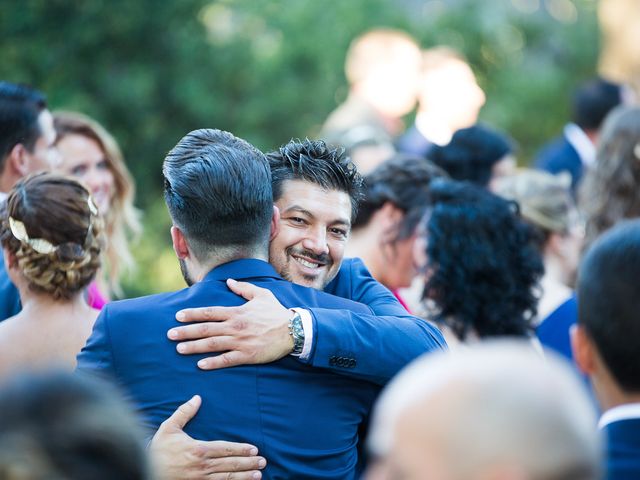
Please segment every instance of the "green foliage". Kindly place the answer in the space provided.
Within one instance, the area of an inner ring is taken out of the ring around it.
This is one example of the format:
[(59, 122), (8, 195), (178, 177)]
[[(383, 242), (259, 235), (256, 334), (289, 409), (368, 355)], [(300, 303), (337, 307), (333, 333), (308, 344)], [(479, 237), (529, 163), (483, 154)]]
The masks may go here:
[(294, 137), (314, 136), (328, 113), (347, 95), (342, 65), (351, 38), (372, 27), (385, 26), (401, 28), (412, 34), (426, 47), (444, 43), (458, 48), (468, 57), (489, 97), (482, 114), (483, 120), (510, 133), (520, 143), (523, 164), (544, 141), (557, 133), (568, 116), (568, 93), (583, 78), (593, 75), (598, 51), (598, 35), (594, 0), (521, 0), (490, 2), (471, 0), (428, 1), (408, 0), (164, 0), (26, 0), (4, 2), (0, 16), (1, 78), (29, 83), (47, 92), (52, 108), (84, 111), (104, 124), (121, 143), (127, 162), (138, 182), (138, 203), (145, 211), (145, 237), (135, 252), (139, 261), (138, 274), (127, 282), (127, 294), (134, 295), (181, 286), (181, 278), (169, 247), (168, 220), (161, 198), (161, 164), (165, 153), (188, 131), (205, 126), (226, 129), (268, 151)]

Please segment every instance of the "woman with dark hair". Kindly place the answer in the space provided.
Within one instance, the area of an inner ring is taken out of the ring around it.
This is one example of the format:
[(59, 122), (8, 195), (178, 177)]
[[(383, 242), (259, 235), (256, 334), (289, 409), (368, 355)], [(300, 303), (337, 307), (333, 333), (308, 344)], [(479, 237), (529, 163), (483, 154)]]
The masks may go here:
[(0, 235), (8, 274), (20, 293), (22, 309), (18, 314), (0, 323), (0, 375), (19, 370), (55, 366), (71, 369), (75, 366), (75, 358), (86, 342), (99, 311), (89, 307), (83, 293), (99, 269), (102, 243), (102, 221), (88, 191), (74, 179), (47, 173), (39, 173), (27, 177), (17, 183), (8, 196), (0, 227)]
[(401, 154), (397, 155), (381, 165), (364, 178), (365, 190), (364, 197), (359, 206), (357, 217), (352, 226), (351, 236), (346, 251), (347, 256), (361, 258), (374, 278), (391, 290), (405, 307), (410, 309), (397, 291), (401, 288), (408, 288), (418, 273), (413, 260), (413, 248), (416, 238), (416, 229), (429, 203), (429, 184), (433, 179), (446, 176), (445, 172), (423, 158)]
[(585, 252), (598, 236), (622, 220), (640, 217), (640, 107), (617, 107), (606, 117), (599, 139), (595, 167), (588, 171), (579, 190), (579, 206), (586, 219), (586, 235), (583, 250)]
[(455, 132), (449, 144), (442, 146), (433, 146), (427, 157), (445, 171), (453, 180), (467, 181), (492, 190), (495, 181), (500, 178), (511, 175), (515, 172), (516, 163), (513, 154), (514, 147), (511, 139), (495, 130), (479, 124), (468, 128), (461, 129)]
[(527, 337), (532, 333), (532, 320), (535, 316), (537, 303), (536, 288), (543, 273), (543, 264), (539, 253), (535, 247), (531, 228), (520, 219), (517, 205), (472, 184), (438, 179), (430, 184), (431, 206), (425, 217), (424, 237), (427, 246), (417, 253), (418, 259), (426, 268), (426, 282), (423, 299), (435, 307), (434, 319), (449, 329), (457, 339), (481, 338), (505, 335)]

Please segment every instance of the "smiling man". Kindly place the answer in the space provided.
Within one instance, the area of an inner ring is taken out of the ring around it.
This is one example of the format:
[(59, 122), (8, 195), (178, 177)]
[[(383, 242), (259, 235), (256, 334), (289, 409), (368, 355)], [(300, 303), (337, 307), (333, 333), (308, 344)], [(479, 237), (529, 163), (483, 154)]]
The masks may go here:
[[(321, 141), (292, 142), (267, 155), (271, 171), (274, 203), (280, 212), (279, 228), (276, 236), (272, 236), (269, 250), (270, 262), (282, 277), (290, 281), (368, 305), (372, 313), (320, 308), (285, 308), (268, 290), (246, 283), (229, 281), (228, 288), (250, 301), (239, 307), (207, 307), (182, 310), (175, 316), (182, 322), (199, 321), (194, 324), (170, 329), (169, 339), (183, 341), (176, 346), (179, 354), (222, 353), (196, 361), (199, 368), (208, 370), (248, 364), (263, 364), (290, 356), (307, 365), (326, 369), (338, 374), (383, 385), (406, 364), (423, 353), (446, 348), (442, 334), (433, 325), (408, 313), (389, 290), (373, 279), (360, 259), (342, 260), (361, 193), (361, 180), (353, 162), (338, 149), (331, 148)], [(187, 437), (180, 428), (173, 428), (170, 435), (164, 429), (155, 436), (152, 447), (164, 471), (174, 473), (166, 478), (187, 478), (187, 474), (207, 472), (210, 464), (218, 459), (220, 454)], [(197, 410), (187, 405), (184, 410), (193, 416)]]

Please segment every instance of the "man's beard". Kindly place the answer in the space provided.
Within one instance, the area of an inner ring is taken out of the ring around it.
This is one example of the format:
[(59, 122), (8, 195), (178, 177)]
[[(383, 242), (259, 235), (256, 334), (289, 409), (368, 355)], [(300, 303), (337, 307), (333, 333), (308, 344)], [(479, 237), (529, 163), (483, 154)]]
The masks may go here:
[[(328, 274), (324, 279), (323, 283), (324, 284), (312, 287), (322, 291), (333, 278), (336, 272), (333, 272), (333, 275), (329, 275), (329, 271), (333, 265), (333, 261), (330, 255), (326, 254), (317, 255), (308, 250), (302, 249), (297, 249), (293, 247), (289, 247), (285, 249), (286, 260), (288, 260), (282, 267), (282, 271), (278, 272), (282, 278), (292, 283), (296, 283), (291, 273), (289, 266), (292, 262), (296, 262), (292, 255), (310, 258), (324, 264), (322, 268), (326, 268)], [(312, 283), (318, 279), (314, 276), (309, 276), (302, 274), (302, 277), (309, 282)]]
[(180, 268), (183, 278), (188, 286), (190, 287), (191, 286), (195, 283), (191, 277), (188, 271), (186, 263), (184, 259), (178, 259), (179, 261)]

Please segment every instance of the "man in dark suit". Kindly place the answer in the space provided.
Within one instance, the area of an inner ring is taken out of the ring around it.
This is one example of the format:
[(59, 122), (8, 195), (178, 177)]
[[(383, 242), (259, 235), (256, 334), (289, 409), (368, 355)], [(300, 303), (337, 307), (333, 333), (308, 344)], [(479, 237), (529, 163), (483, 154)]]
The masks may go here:
[[(30, 173), (40, 170), (48, 170), (58, 165), (59, 159), (55, 145), (56, 136), (51, 114), (47, 108), (46, 99), (42, 93), (29, 87), (0, 80), (0, 204), (4, 204), (8, 193), (19, 179)], [(9, 278), (5, 269), (3, 258), (0, 258), (0, 321), (19, 313), (21, 309), (18, 291)]]
[(579, 270), (577, 293), (578, 299), (578, 324), (572, 333), (572, 344), (574, 357), (577, 364), (591, 379), (595, 392), (603, 412), (599, 426), (604, 431), (607, 443), (606, 454), (607, 480), (628, 480), (640, 478), (640, 312), (638, 300), (640, 296), (640, 221), (632, 221), (614, 228), (596, 241), (586, 255)]
[(536, 168), (548, 171), (554, 174), (564, 171), (570, 172), (574, 192), (586, 168), (590, 168), (595, 163), (597, 141), (601, 125), (608, 113), (624, 100), (624, 90), (622, 85), (613, 83), (600, 78), (595, 78), (582, 85), (574, 95), (572, 106), (572, 122), (566, 125), (562, 135), (543, 147), (537, 155), (534, 161)]
[[(279, 212), (273, 208), (270, 170), (264, 156), (248, 144), (227, 133), (213, 130), (199, 130), (186, 135), (168, 155), (164, 163), (165, 197), (173, 221), (172, 240), (186, 281), (191, 287), (181, 291), (108, 304), (98, 318), (93, 334), (78, 358), (79, 370), (113, 376), (143, 412), (148, 427), (155, 429), (192, 393), (203, 393), (206, 400), (197, 417), (187, 426), (187, 432), (197, 438), (219, 438), (253, 443), (269, 460), (265, 478), (356, 478), (358, 430), (364, 423), (379, 387), (371, 382), (359, 380), (307, 365), (290, 356), (263, 365), (242, 366), (207, 372), (196, 369), (191, 357), (180, 356), (165, 333), (175, 323), (175, 312), (182, 308), (208, 305), (239, 306), (244, 301), (227, 288), (227, 278), (249, 281), (268, 290), (286, 307), (300, 306), (333, 309), (363, 314), (372, 313), (369, 307), (284, 281), (266, 261), (268, 257), (269, 225), (273, 234), (277, 233)], [(327, 257), (307, 257), (308, 253), (295, 250), (291, 253), (303, 268), (299, 271), (309, 279), (334, 268)], [(296, 312), (287, 325), (273, 325), (287, 334), (277, 336), (286, 346), (277, 345), (276, 350), (300, 350), (300, 317)], [(332, 196), (333, 204), (339, 212), (351, 205), (352, 198), (347, 193), (335, 190)], [(345, 352), (332, 360), (348, 370), (356, 363), (353, 352)], [(340, 222), (350, 220), (342, 218), (332, 228), (336, 239), (342, 238)], [(289, 217), (295, 225), (305, 224), (299, 217)], [(336, 178), (341, 172), (328, 172), (328, 178)], [(217, 341), (223, 345), (226, 339), (220, 336)]]

